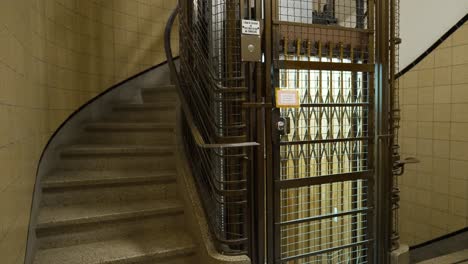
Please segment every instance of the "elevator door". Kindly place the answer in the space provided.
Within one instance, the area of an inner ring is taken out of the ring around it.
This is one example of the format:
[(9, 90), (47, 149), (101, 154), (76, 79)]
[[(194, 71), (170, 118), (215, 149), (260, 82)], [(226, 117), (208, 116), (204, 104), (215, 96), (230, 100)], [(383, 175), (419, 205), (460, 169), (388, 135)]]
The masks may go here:
[(373, 196), (373, 131), (374, 39), (372, 1), (348, 0), (325, 1), (295, 0), (274, 0), (273, 5), (272, 27), (273, 59), (273, 90), (272, 137), (273, 181), (274, 211), (272, 223), (273, 227), (273, 254), (275, 263), (372, 263), (373, 245)]

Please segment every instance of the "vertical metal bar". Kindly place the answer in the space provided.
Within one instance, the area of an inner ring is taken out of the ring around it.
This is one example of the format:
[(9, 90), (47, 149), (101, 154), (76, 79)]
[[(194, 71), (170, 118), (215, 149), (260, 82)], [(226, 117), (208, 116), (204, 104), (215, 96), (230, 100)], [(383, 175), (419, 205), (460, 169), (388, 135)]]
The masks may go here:
[[(266, 211), (265, 202), (266, 192), (265, 187), (265, 149), (266, 145), (265, 136), (265, 124), (264, 116), (265, 112), (264, 107), (256, 111), (255, 119), (256, 135), (256, 141), (262, 143), (261, 147), (256, 148), (255, 158), (254, 161), (255, 167), (251, 176), (253, 184), (252, 189), (253, 190), (254, 208), (252, 208), (252, 224), (254, 232), (253, 231), (251, 237), (252, 257), (252, 264), (264, 264), (265, 262), (266, 223), (265, 212)], [(255, 85), (256, 101), (261, 102), (265, 100), (265, 93), (264, 89), (265, 79), (265, 74), (261, 63), (255, 63), (255, 68), (256, 76)], [(261, 20), (262, 18), (262, 0), (256, 0), (253, 14), (255, 15), (254, 19)], [(263, 40), (266, 38), (263, 35)]]
[[(374, 43), (375, 33), (375, 7), (374, 0), (367, 0), (368, 12), (368, 18), (367, 20), (368, 28), (371, 32), (368, 39), (368, 45), (367, 49), (368, 53), (368, 59), (364, 55), (365, 46), (361, 48), (361, 60), (367, 60), (367, 63), (371, 64), (375, 64), (375, 47)], [(365, 80), (367, 85), (367, 89), (365, 89), (366, 94), (365, 94), (369, 102), (369, 107), (365, 113), (365, 117), (367, 117), (368, 123), (366, 129), (370, 135), (375, 135), (374, 131), (375, 129), (374, 111), (375, 105), (374, 99), (375, 77), (374, 72), (365, 74), (363, 81)], [(375, 188), (374, 188), (376, 173), (374, 173), (374, 179), (362, 183), (362, 187), (367, 187), (367, 194), (362, 195), (362, 200), (365, 201), (363, 205), (374, 207), (375, 205), (374, 200)], [(374, 221), (375, 219), (373, 211), (372, 215), (364, 215), (362, 220), (367, 222), (366, 237), (369, 239), (377, 239), (374, 236), (375, 232)], [(374, 161), (376, 160), (374, 156), (375, 154), (374, 148), (375, 144), (375, 139), (368, 141), (367, 152), (367, 166), (375, 171), (375, 166)], [(370, 262), (374, 261), (375, 249), (375, 242), (374, 245), (368, 248), (368, 252), (367, 261)]]
[[(398, 126), (396, 118), (395, 120), (395, 115), (398, 110), (397, 88), (398, 88), (396, 79), (395, 79), (397, 63), (396, 61), (397, 55), (396, 39), (397, 37), (396, 29), (397, 19), (397, 11), (396, 13), (397, 4), (397, 0), (390, 0), (390, 71), (390, 109), (391, 113), (390, 118), (390, 130), (392, 133), (391, 142), (389, 143), (392, 148), (397, 144)], [(399, 197), (398, 188), (398, 184), (396, 176), (393, 176), (391, 180), (392, 194), (392, 200), (391, 207), (392, 205), (391, 218), (392, 219), (391, 226), (392, 226), (391, 243), (392, 249), (397, 249), (399, 246), (398, 221), (398, 203)], [(392, 153), (392, 160), (391, 164), (393, 167), (394, 161), (394, 153)]]
[[(274, 200), (275, 193), (274, 184), (273, 151), (273, 137), (272, 133), (273, 129), (272, 125), (273, 119), (273, 109), (266, 109), (265, 114), (265, 133), (266, 169), (266, 196), (267, 232), (266, 237), (267, 245), (266, 247), (267, 255), (266, 259), (268, 264), (273, 264), (275, 261), (275, 245), (279, 244), (279, 241), (274, 240), (278, 237), (274, 235), (275, 230), (274, 229), (276, 210)], [(265, 26), (263, 42), (265, 58), (264, 78), (265, 82), (264, 88), (265, 100), (266, 103), (272, 103), (273, 95), (272, 77), (273, 65), (272, 60), (273, 58), (272, 41), (273, 36), (272, 31), (273, 6), (276, 6), (276, 0), (266, 0), (264, 3), (264, 12)]]
[(376, 2), (376, 9), (377, 13), (376, 18), (377, 33), (376, 66), (376, 113), (378, 113), (376, 120), (376, 153), (377, 157), (376, 162), (377, 212), (377, 221), (376, 236), (377, 246), (375, 259), (377, 263), (385, 264), (390, 262), (389, 254), (390, 248), (391, 223), (390, 219), (391, 201), (391, 193), (392, 171), (390, 165), (391, 157), (390, 153), (391, 149), (391, 142), (387, 136), (390, 132), (389, 117), (390, 113), (389, 72), (389, 0), (382, 0)]

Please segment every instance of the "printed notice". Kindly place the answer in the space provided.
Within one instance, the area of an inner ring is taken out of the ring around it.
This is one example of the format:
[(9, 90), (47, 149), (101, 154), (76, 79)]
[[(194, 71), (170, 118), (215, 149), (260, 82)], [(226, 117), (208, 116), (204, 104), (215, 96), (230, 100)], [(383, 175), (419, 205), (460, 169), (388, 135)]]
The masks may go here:
[(259, 21), (251, 20), (242, 20), (242, 34), (251, 35), (255, 35), (260, 36), (260, 23)]
[(276, 107), (281, 108), (296, 108), (300, 107), (299, 92), (298, 90), (284, 90), (277, 88), (276, 91)]

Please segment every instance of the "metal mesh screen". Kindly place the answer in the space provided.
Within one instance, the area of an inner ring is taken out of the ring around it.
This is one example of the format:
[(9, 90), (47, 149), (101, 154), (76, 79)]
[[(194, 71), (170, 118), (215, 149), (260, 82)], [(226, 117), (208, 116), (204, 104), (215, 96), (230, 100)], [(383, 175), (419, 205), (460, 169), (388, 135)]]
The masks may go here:
[(347, 247), (351, 247), (355, 244), (365, 241), (366, 237), (367, 222), (365, 214), (354, 214), (352, 215), (338, 216), (321, 220), (297, 224), (282, 226), (281, 231), (281, 257), (284, 259), (314, 252), (319, 252), (323, 250), (328, 250), (332, 248)]
[(398, 176), (402, 173), (401, 169), (396, 163), (401, 159), (400, 154), (399, 136), (400, 120), (400, 112), (399, 91), (400, 87), (398, 78), (396, 80), (396, 75), (399, 71), (399, 44), (401, 43), (400, 34), (400, 23), (399, 19), (400, 15), (400, 0), (394, 0), (389, 3), (392, 5), (393, 10), (391, 10), (391, 27), (394, 29), (389, 33), (394, 35), (389, 37), (394, 45), (391, 45), (392, 52), (391, 57), (395, 60), (391, 62), (390, 68), (391, 70), (391, 82), (392, 102), (393, 140), (393, 160), (395, 168), (394, 171), (392, 201), (392, 249), (397, 249), (399, 246), (399, 217), (398, 213), (399, 207), (400, 193), (398, 180)]
[(281, 199), (280, 207), (282, 212), (281, 217), (281, 222), (287, 222), (305, 218), (316, 217), (338, 214), (347, 213), (357, 210), (367, 209), (368, 182), (365, 180), (358, 180), (335, 183), (331, 183), (312, 186), (308, 186), (296, 188), (284, 189), (280, 191)]
[(246, 98), (248, 91), (242, 71), (242, 64), (240, 54), (240, 6), (239, 1), (229, 0), (193, 0), (181, 4), (180, 21), (180, 46), (181, 74), (186, 96), (194, 111), (194, 117), (206, 136), (215, 141), (219, 138), (230, 139), (245, 136), (246, 131), (245, 110), (241, 107)]
[(279, 190), (279, 226), (280, 238), (278, 243), (280, 263), (366, 263), (370, 257), (372, 209), (372, 182), (371, 178), (373, 149), (371, 145), (371, 133), (373, 129), (373, 62), (374, 56), (373, 1), (355, 0), (316, 1), (296, 0), (277, 0), (275, 5), (277, 14), (274, 23), (277, 33), (274, 40), (275, 65), (277, 69), (276, 88), (282, 90), (296, 90), (300, 99), (300, 108), (282, 108), (280, 114), (287, 123), (286, 133), (280, 138), (278, 179), (290, 185)]
[(362, 264), (371, 263), (365, 258), (368, 254), (366, 247), (361, 246), (357, 246), (344, 250), (337, 250), (325, 253), (310, 257), (303, 258), (300, 263), (296, 260), (283, 262), (283, 264), (295, 264), (299, 263), (304, 264), (317, 264), (330, 263), (339, 264), (358, 263)]
[[(336, 25), (341, 27), (354, 28), (366, 28), (365, 20), (366, 16), (364, 10), (366, 10), (366, 1), (336, 0), (337, 1), (321, 0), (310, 1), (298, 0), (278, 0), (279, 20), (289, 22), (322, 25)], [(358, 23), (364, 23), (364, 26), (358, 27)]]
[[(248, 154), (250, 150), (246, 147), (225, 148), (222, 144), (244, 142), (247, 138), (247, 124), (245, 111), (242, 107), (248, 95), (240, 54), (240, 0), (192, 0), (179, 2), (180, 31), (180, 83), (184, 99), (192, 113), (193, 120), (185, 119), (184, 140), (187, 155), (192, 167), (192, 173), (195, 177), (214, 238), (219, 251), (226, 254), (246, 254), (248, 245), (247, 219), (249, 215), (247, 186), (248, 178)], [(219, 146), (214, 148), (204, 148), (197, 145), (190, 127), (195, 125), (204, 141)]]

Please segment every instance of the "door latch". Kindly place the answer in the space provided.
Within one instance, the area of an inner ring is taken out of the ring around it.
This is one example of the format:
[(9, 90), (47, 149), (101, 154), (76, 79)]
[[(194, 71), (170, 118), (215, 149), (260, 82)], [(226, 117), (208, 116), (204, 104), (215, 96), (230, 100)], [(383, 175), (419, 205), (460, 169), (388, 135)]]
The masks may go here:
[(277, 130), (281, 136), (286, 135), (290, 133), (290, 118), (288, 117), (280, 117), (278, 121), (277, 122)]
[(405, 169), (405, 165), (410, 164), (415, 164), (420, 163), (420, 160), (414, 157), (409, 157), (402, 160), (399, 160), (394, 163), (394, 169), (395, 175), (400, 176), (404, 174)]

